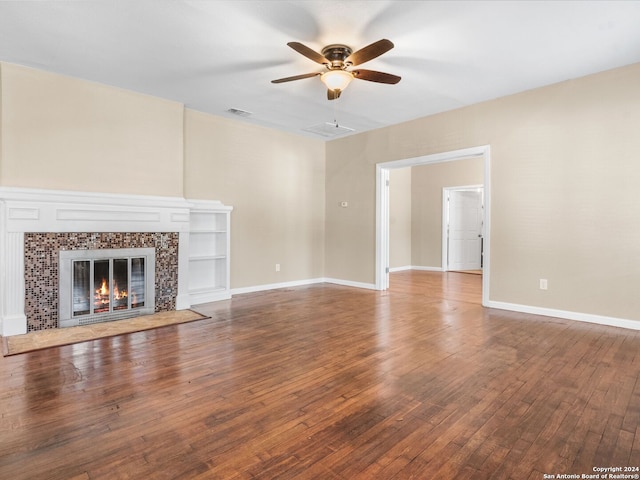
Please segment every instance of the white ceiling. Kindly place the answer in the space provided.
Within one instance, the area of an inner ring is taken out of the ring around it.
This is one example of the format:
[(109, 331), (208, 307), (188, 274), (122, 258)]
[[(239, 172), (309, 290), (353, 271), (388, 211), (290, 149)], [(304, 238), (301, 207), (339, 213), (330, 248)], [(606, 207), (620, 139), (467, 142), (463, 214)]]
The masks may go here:
[[(640, 61), (640, 1), (378, 1), (334, 0), (300, 1), (92, 0), (49, 0), (45, 1), (0, 1), (0, 60), (73, 76), (178, 101), (193, 109), (316, 138), (325, 138), (303, 129), (332, 121), (361, 132)], [(318, 77), (274, 85), (272, 79), (319, 71), (324, 68), (291, 49), (286, 42), (298, 41), (319, 52), (327, 44), (343, 43), (356, 50), (382, 38), (393, 40), (395, 48), (361, 67), (400, 75), (403, 79), (395, 86), (355, 80), (336, 102), (326, 100), (326, 90)], [(253, 113), (244, 119), (227, 112), (231, 107)]]

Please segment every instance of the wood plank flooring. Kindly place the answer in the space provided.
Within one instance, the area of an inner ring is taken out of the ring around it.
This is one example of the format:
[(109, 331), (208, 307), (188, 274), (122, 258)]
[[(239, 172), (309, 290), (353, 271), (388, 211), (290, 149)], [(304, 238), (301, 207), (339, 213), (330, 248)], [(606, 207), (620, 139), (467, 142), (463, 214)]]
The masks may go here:
[(376, 292), (326, 284), (242, 295), (196, 309), (211, 319), (8, 357), (0, 358), (0, 479), (503, 479), (526, 480), (561, 474), (593, 474), (593, 467), (640, 467), (640, 332), (481, 308), (481, 276), (464, 274), (409, 271), (392, 274), (390, 291)]

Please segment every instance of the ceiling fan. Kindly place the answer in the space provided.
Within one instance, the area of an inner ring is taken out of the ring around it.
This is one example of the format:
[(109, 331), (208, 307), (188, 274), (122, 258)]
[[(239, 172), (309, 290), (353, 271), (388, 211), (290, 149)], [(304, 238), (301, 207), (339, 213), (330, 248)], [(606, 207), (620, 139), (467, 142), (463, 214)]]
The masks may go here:
[(296, 51), (317, 63), (325, 66), (327, 71), (304, 74), (272, 80), (272, 83), (281, 83), (319, 76), (321, 80), (327, 87), (327, 96), (330, 101), (339, 98), (341, 93), (354, 78), (374, 82), (388, 84), (395, 84), (400, 81), (401, 77), (387, 73), (365, 69), (347, 70), (347, 68), (367, 62), (385, 53), (395, 46), (390, 40), (382, 39), (354, 52), (350, 47), (340, 44), (334, 44), (323, 47), (321, 54), (298, 42), (289, 42), (287, 45)]

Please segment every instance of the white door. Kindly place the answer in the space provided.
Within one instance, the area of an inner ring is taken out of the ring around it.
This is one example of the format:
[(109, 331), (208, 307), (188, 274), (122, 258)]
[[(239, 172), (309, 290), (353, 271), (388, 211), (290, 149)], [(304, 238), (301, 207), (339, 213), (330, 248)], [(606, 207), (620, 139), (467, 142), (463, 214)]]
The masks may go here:
[(478, 270), (482, 268), (483, 207), (483, 188), (474, 188), (472, 189), (447, 189), (445, 196), (448, 192), (448, 229), (447, 270)]

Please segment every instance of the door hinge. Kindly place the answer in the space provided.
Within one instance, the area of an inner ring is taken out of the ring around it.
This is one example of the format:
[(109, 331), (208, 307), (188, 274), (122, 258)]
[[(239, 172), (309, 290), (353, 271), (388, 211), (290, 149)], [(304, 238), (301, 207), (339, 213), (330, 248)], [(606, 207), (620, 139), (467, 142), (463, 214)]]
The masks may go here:
[(389, 187), (390, 185), (390, 180), (387, 179), (386, 182), (386, 186)]
[(387, 274), (390, 273), (390, 268), (388, 267), (386, 267), (385, 271)]

